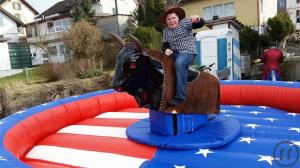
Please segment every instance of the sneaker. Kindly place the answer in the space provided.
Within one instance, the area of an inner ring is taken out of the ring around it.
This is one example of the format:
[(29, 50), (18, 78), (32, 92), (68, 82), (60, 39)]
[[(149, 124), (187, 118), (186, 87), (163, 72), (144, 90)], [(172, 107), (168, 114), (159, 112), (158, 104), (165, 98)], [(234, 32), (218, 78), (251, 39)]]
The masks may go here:
[(168, 107), (169, 106), (173, 106), (173, 107), (178, 105), (184, 102), (184, 99), (173, 98), (167, 102)]

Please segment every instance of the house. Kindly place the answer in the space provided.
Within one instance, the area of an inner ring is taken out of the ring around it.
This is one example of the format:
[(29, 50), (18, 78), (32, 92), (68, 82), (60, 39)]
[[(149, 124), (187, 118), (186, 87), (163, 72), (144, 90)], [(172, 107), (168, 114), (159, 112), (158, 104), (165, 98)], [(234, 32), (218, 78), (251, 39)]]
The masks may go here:
[(30, 47), (32, 60), (32, 64), (35, 65), (41, 64), (49, 62), (64, 62), (68, 55), (65, 51), (65, 47), (63, 39), (63, 32), (67, 30), (71, 26), (70, 15), (70, 11), (73, 6), (73, 0), (66, 0), (58, 2), (48, 9), (37, 16), (33, 22), (26, 24), (27, 42), (30, 43)]
[(22, 68), (31, 66), (31, 61), (29, 51), (28, 45), (19, 43), (20, 34), (17, 29), (21, 27), (25, 24), (24, 23), (8, 12), (1, 7), (0, 8), (0, 70), (8, 70)]
[(35, 17), (38, 13), (27, 1), (23, 0), (0, 0), (0, 6), (11, 14), (13, 15), (24, 23), (27, 24), (25, 23), (33, 22)]
[(218, 0), (182, 0), (183, 6), (186, 12), (187, 16), (198, 14), (202, 17), (207, 21), (215, 19), (234, 16), (238, 20), (245, 25), (251, 26), (252, 27), (259, 31), (260, 34), (265, 33), (266, 25), (268, 18), (273, 17), (277, 14), (277, 0)]
[[(1, 7), (6, 11), (17, 18), (17, 19), (21, 21), (25, 24), (30, 23), (28, 22), (33, 22), (35, 17), (38, 13), (29, 3), (24, 0), (0, 0), (0, 7)], [(25, 28), (21, 27), (18, 27), (18, 31), (20, 38), (18, 39), (22, 42), (26, 41), (26, 33)]]
[[(32, 63), (35, 65), (42, 64), (48, 62), (63, 62), (68, 59), (69, 55), (66, 51), (63, 38), (63, 32), (69, 28), (71, 24), (70, 14), (74, 4), (74, 0), (65, 0), (56, 3), (51, 7), (37, 16), (33, 22), (26, 24), (27, 37), (27, 41), (31, 44)], [(107, 34), (109, 30), (119, 34), (119, 35), (123, 35), (123, 32), (126, 28), (124, 21), (128, 19), (128, 14), (135, 9), (131, 4), (135, 4), (135, 0), (116, 0), (117, 4), (116, 6), (111, 0), (92, 0), (92, 9), (94, 9), (98, 20), (103, 20), (97, 22), (97, 26), (101, 30), (103, 35)], [(45, 44), (50, 52), (45, 52)], [(121, 6), (123, 7), (118, 10), (117, 5)], [(123, 19), (125, 14), (126, 19)], [(129, 5), (128, 7), (125, 5)]]
[(20, 34), (19, 30), (24, 24), (23, 22), (11, 14), (1, 7), (0, 8), (0, 38), (4, 38), (7, 39), (8, 42), (18, 42), (20, 37), (23, 35), (21, 34)]
[(132, 16), (132, 12), (137, 8), (137, 4), (138, 4), (137, 0), (115, 0), (113, 4), (111, 0), (96, 0), (101, 7), (100, 9), (101, 9), (100, 13), (96, 14), (99, 18), (96, 25), (101, 31), (103, 37), (105, 38), (109, 37), (109, 32), (113, 32), (121, 36), (125, 36), (126, 34), (126, 30), (128, 26), (127, 20)]
[(295, 28), (298, 32), (300, 29), (300, 0), (287, 0), (286, 3), (286, 8), (289, 15), (292, 21), (295, 26)]

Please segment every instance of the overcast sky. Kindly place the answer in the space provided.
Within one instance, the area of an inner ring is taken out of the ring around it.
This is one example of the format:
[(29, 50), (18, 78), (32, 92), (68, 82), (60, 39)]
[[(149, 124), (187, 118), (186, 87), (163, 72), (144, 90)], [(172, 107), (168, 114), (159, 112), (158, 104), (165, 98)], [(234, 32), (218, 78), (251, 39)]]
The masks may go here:
[(63, 0), (26, 0), (30, 5), (40, 13), (44, 11), (49, 8), (57, 2), (61, 1)]

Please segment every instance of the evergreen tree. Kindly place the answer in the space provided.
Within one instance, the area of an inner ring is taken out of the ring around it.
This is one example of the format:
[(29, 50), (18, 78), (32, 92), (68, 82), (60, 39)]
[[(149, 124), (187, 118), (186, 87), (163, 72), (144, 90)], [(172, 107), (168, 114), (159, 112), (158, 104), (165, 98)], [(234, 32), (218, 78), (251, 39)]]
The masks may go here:
[(159, 22), (158, 19), (161, 13), (162, 14), (164, 10), (164, 0), (148, 0), (143, 3), (140, 2), (137, 9), (134, 11), (133, 16), (134, 20), (137, 21), (138, 26), (149, 27), (154, 27), (157, 31), (162, 32), (164, 25)]
[(162, 32), (164, 25), (159, 22), (158, 19), (161, 13), (162, 14), (164, 10), (164, 0), (147, 0), (145, 3), (145, 26), (148, 27), (154, 27), (157, 31)]
[(82, 21), (83, 20), (88, 22), (94, 25), (96, 24), (95, 13), (94, 9), (93, 11), (92, 9), (92, 5), (91, 0), (74, 0), (74, 6), (71, 12), (71, 18), (73, 23), (76, 22)]
[(133, 18), (136, 22), (137, 20), (138, 26), (144, 26), (145, 24), (145, 15), (143, 5), (140, 3), (139, 3), (137, 8), (133, 13)]
[(274, 17), (273, 18), (269, 18), (267, 22), (268, 26), (268, 30), (269, 34), (273, 41), (281, 41), (287, 36), (292, 33), (293, 33), (294, 29), (293, 23), (292, 22), (288, 14), (286, 13), (281, 13), (283, 12), (279, 13)]

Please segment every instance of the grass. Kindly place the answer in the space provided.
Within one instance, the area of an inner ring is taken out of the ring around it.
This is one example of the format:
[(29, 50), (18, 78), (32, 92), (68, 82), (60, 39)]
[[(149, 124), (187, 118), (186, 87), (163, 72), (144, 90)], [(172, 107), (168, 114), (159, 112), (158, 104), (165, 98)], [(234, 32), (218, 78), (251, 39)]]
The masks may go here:
[(21, 73), (14, 75), (2, 78), (0, 78), (0, 87), (5, 88), (13, 87), (17, 85), (31, 84), (45, 81), (47, 80), (43, 77), (42, 77), (40, 68), (38, 67), (36, 68), (28, 70), (29, 78), (27, 79), (25, 71)]

